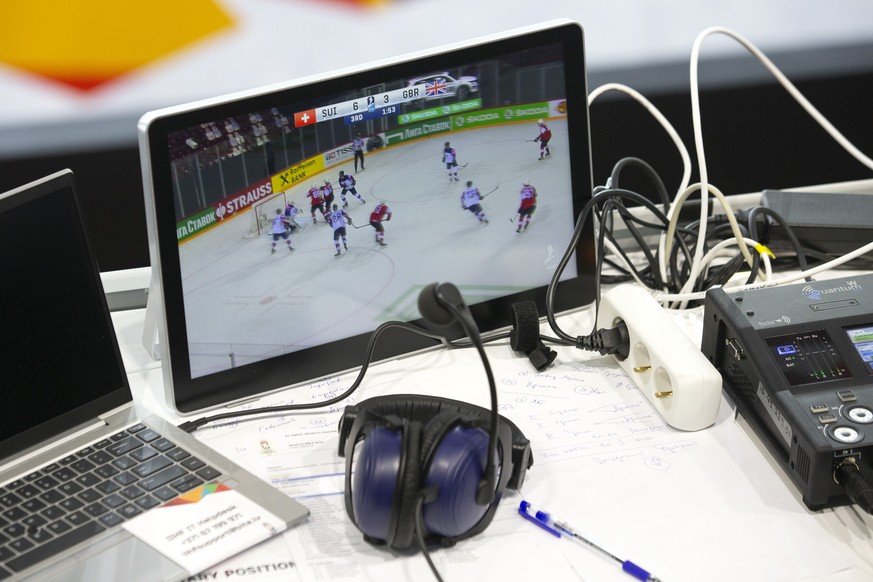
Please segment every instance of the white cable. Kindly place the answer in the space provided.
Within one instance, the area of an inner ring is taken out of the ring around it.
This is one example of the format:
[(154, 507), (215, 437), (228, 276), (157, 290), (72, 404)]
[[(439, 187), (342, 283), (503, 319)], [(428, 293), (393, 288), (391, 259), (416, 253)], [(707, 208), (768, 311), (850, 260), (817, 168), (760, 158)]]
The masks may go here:
[[(706, 194), (710, 189), (706, 161), (703, 143), (698, 76), (698, 65), (700, 48), (704, 39), (713, 34), (723, 34), (738, 42), (763, 64), (782, 86), (827, 133), (850, 154), (868, 168), (873, 169), (873, 160), (861, 152), (846, 138), (813, 106), (787, 78), (760, 50), (747, 40), (732, 30), (722, 27), (710, 27), (701, 32), (696, 39), (692, 49), (690, 67), (690, 81), (695, 150), (698, 158), (701, 194), (701, 217), (708, 215)], [(699, 273), (699, 260), (705, 240), (706, 221), (702, 218), (690, 276), (688, 283), (692, 284)], [(684, 292), (690, 287), (687, 283), (683, 290)]]
[(677, 194), (685, 190), (690, 181), (691, 171), (691, 162), (689, 152), (675, 129), (661, 112), (644, 96), (630, 87), (619, 83), (607, 83), (596, 88), (589, 93), (588, 100), (589, 107), (600, 95), (610, 91), (616, 91), (625, 93), (642, 105), (658, 122), (670, 137), (675, 145), (682, 160), (683, 168), (683, 174)]
[[(607, 83), (596, 88), (589, 93), (588, 100), (589, 106), (601, 95), (609, 91), (623, 92), (631, 97), (643, 106), (658, 122), (670, 137), (677, 149), (682, 160), (683, 168), (683, 175), (676, 195), (686, 190), (690, 181), (691, 171), (691, 162), (689, 153), (678, 133), (662, 113), (645, 97), (637, 91), (626, 85), (618, 83)], [(665, 241), (663, 233), (659, 238), (659, 270), (663, 281), (667, 281), (667, 267), (663, 252)], [(671, 204), (668, 210), (668, 218), (674, 213), (675, 204)]]
[[(842, 256), (795, 274), (769, 281), (748, 284), (730, 289), (734, 291), (741, 291), (772, 287), (793, 282), (798, 280), (807, 278), (836, 267), (852, 260), (873, 250), (873, 241), (863, 246)], [(705, 291), (701, 292), (676, 294), (657, 293), (653, 294), (656, 300), (663, 303), (680, 301), (684, 302), (702, 300), (705, 296)]]
[(763, 250), (759, 252), (764, 268), (764, 275), (762, 278), (763, 281), (772, 281), (773, 277), (773, 273), (771, 263), (770, 254), (768, 250)]
[[(708, 272), (709, 263), (723, 255), (725, 249), (729, 246), (738, 245), (742, 248), (749, 247), (755, 248), (759, 253), (763, 270), (759, 269), (759, 276), (762, 281), (768, 281), (772, 279), (772, 272), (769, 249), (752, 239), (746, 237), (741, 239), (734, 238), (722, 240), (713, 247), (701, 260), (701, 271), (705, 277)], [(679, 304), (683, 309), (686, 307), (687, 301), (683, 300)], [(674, 307), (668, 305), (669, 309)]]
[[(726, 218), (737, 241), (741, 240), (743, 236), (738, 224), (730, 203), (726, 196), (715, 186), (709, 184), (709, 193), (715, 197), (720, 203), (726, 214)], [(675, 232), (678, 225), (678, 214), (674, 214), (671, 218), (666, 233), (666, 240), (665, 250), (668, 255), (672, 250), (672, 243)], [(681, 206), (689, 195), (701, 189), (702, 185), (700, 183), (692, 185), (678, 196), (674, 204)], [(742, 253), (747, 263), (752, 266), (754, 261), (751, 255), (744, 245), (739, 245)]]
[[(695, 44), (696, 48), (706, 36), (717, 33), (726, 35), (739, 43), (761, 62), (783, 87), (830, 136), (858, 161), (873, 171), (873, 160), (862, 152), (855, 146), (820, 113), (794, 85), (770, 60), (767, 56), (749, 41), (734, 31), (723, 27), (711, 27), (701, 32)], [(692, 96), (698, 92), (697, 84), (696, 63), (698, 50), (693, 50), (692, 55)], [(699, 102), (698, 104), (698, 117), (699, 115)]]
[(705, 243), (708, 214), (708, 198), (710, 190), (708, 182), (708, 175), (702, 135), (702, 126), (700, 113), (699, 92), (697, 69), (700, 47), (704, 38), (709, 35), (708, 29), (699, 34), (693, 45), (690, 60), (690, 92), (692, 108), (692, 116), (695, 150), (698, 158), (699, 182), (701, 192), (700, 199), (700, 221), (698, 231), (698, 236), (693, 255), (689, 279), (680, 291), (687, 292), (694, 284), (700, 270), (700, 260), (703, 254), (703, 248)]
[[(701, 260), (701, 269), (705, 269), (714, 259), (721, 255), (723, 250), (729, 246), (736, 245), (743, 249), (749, 247), (762, 249), (759, 253), (763, 256), (767, 254), (767, 249), (759, 246), (759, 242), (752, 239), (740, 236), (742, 237), (722, 240), (710, 249)], [(764, 276), (767, 276), (765, 271)]]
[[(858, 149), (815, 108), (765, 54), (738, 33), (723, 27), (710, 27), (701, 32), (696, 39), (692, 48), (690, 63), (690, 76), (692, 115), (695, 149), (698, 159), (700, 181), (697, 187), (701, 192), (700, 225), (688, 281), (679, 294), (661, 294), (662, 301), (681, 301), (683, 306), (689, 301), (702, 298), (703, 293), (687, 293), (700, 274), (708, 215), (708, 195), (716, 189), (708, 183), (708, 173), (703, 143), (698, 74), (699, 54), (704, 39), (713, 34), (723, 34), (741, 44), (752, 56), (756, 57), (783, 87), (826, 132), (853, 157), (868, 168), (873, 169), (873, 160)], [(628, 87), (617, 83), (609, 83), (597, 88), (588, 95), (589, 106), (599, 95), (611, 90), (625, 92), (646, 107), (671, 136), (683, 159), (684, 169), (682, 185), (687, 184), (690, 173), (690, 161), (681, 139), (663, 115), (639, 93)], [(839, 265), (859, 255), (850, 254), (806, 271), (801, 276), (765, 281), (747, 287), (770, 286), (807, 277), (827, 269), (826, 265)], [(660, 268), (662, 276), (666, 281), (666, 261), (672, 242), (671, 233), (660, 237), (659, 246), (661, 261)], [(737, 242), (741, 239), (731, 207), (723, 197), (713, 194), (722, 201)], [(673, 216), (687, 197), (685, 187), (671, 206), (668, 215), (674, 233)], [(751, 264), (750, 255), (744, 245), (738, 245), (747, 261)], [(769, 257), (764, 255), (765, 274), (770, 267)]]
[[(730, 203), (725, 195), (715, 186), (709, 185), (708, 192), (718, 200), (725, 211), (729, 225), (742, 255), (750, 267), (754, 265), (754, 260), (745, 245), (739, 243), (743, 238)], [(679, 293), (690, 293), (702, 270), (702, 258), (699, 252), (703, 249), (699, 242), (705, 239), (705, 224), (708, 219), (708, 211), (702, 210), (701, 215), (701, 220), (698, 232), (698, 247), (693, 258), (689, 277)], [(672, 251), (672, 242), (678, 223), (678, 212), (671, 219), (665, 234), (666, 243), (663, 249), (665, 258), (669, 256)], [(695, 184), (686, 189), (674, 202), (677, 207), (681, 206), (690, 194), (702, 188), (702, 184)], [(703, 201), (709, 197), (701, 193), (701, 205), (704, 209), (708, 206)], [(687, 307), (687, 302), (683, 302), (677, 307), (682, 308)]]

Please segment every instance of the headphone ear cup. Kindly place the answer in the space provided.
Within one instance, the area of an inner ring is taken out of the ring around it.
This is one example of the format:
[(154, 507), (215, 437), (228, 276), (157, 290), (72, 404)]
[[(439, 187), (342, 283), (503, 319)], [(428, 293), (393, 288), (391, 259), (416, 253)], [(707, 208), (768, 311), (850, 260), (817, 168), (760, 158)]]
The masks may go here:
[(383, 542), (396, 549), (406, 549), (414, 539), (414, 521), (407, 518), (414, 510), (415, 499), (420, 483), (420, 449), (421, 423), (409, 422), (405, 430), (397, 430), (384, 426), (377, 426), (369, 431), (355, 456), (355, 466), (352, 478), (352, 505), (354, 513), (353, 520), (369, 542)]
[(452, 538), (466, 534), (484, 517), (490, 505), (479, 505), (476, 501), (478, 489), (484, 474), (484, 467), (489, 448), (488, 432), (480, 428), (465, 427), (460, 422), (461, 418), (455, 410), (444, 410), (437, 414), (425, 427), (422, 439), (422, 488), (436, 487), (436, 498), (423, 506), (423, 522), (428, 534)]
[(483, 532), (493, 519), (499, 500), (506, 489), (518, 490), (522, 486), (527, 468), (533, 463), (529, 442), (515, 425), (503, 416), (498, 418), (498, 473), (492, 502), (479, 504), (477, 500), (481, 483), (486, 483), (484, 468), (491, 449), (489, 431), (492, 411), (464, 402), (449, 399), (417, 395), (376, 396), (347, 408), (340, 426), (341, 456), (345, 456), (347, 464), (345, 498), (348, 515), (370, 544), (386, 544), (397, 550), (406, 549), (415, 542), (417, 506), (420, 494), (425, 496), (422, 508), (422, 535), (445, 544)]

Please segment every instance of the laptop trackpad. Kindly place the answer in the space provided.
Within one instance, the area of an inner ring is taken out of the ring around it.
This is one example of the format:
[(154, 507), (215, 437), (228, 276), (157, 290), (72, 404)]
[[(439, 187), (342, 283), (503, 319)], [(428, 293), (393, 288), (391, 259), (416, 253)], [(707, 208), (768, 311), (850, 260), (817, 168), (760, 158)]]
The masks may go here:
[(116, 580), (152, 582), (163, 580), (180, 580), (188, 577), (188, 573), (177, 564), (126, 531), (121, 530), (93, 542), (73, 555), (53, 564), (44, 570), (34, 573), (41, 580), (53, 581), (86, 580)]

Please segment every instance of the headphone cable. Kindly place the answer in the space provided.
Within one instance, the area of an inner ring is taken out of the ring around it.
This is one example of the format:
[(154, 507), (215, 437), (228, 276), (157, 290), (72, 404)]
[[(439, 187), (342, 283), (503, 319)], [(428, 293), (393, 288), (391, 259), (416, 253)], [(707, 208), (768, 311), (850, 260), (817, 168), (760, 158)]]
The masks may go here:
[(407, 330), (441, 342), (448, 347), (453, 347), (452, 342), (443, 336), (426, 330), (413, 324), (397, 321), (390, 321), (382, 324), (376, 328), (369, 339), (365, 354), (365, 357), (357, 376), (350, 387), (335, 397), (325, 400), (310, 403), (270, 406), (220, 413), (181, 423), (178, 427), (184, 431), (190, 433), (207, 424), (221, 420), (261, 414), (309, 410), (329, 406), (346, 399), (359, 387), (372, 360), (378, 338), (387, 329), (395, 327)]
[(422, 532), (424, 531), (423, 516), (423, 505), (427, 496), (427, 492), (422, 490), (417, 497), (414, 514), (415, 534), (416, 540), (421, 551), (437, 582), (444, 582), (432, 559)]
[(442, 300), (443, 304), (461, 326), (469, 339), (476, 348), (486, 373), (489, 389), (491, 407), (490, 418), (488, 451), (483, 470), (484, 474), (477, 491), (476, 500), (479, 505), (490, 505), (494, 500), (497, 492), (498, 472), (498, 427), (499, 421), (497, 388), (492, 369), (489, 362), (480, 333), (471, 312), (464, 302), (459, 290), (452, 284), (446, 284), (433, 289), (437, 291), (444, 286), (449, 291), (457, 293), (457, 298), (453, 301)]

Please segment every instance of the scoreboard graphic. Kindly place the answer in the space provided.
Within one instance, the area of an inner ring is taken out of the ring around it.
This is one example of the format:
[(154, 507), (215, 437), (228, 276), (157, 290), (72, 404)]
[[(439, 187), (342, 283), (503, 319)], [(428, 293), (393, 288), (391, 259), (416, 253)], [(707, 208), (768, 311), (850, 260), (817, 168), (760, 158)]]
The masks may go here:
[(321, 106), (294, 113), (294, 125), (298, 128), (320, 122), (342, 118), (346, 125), (351, 125), (386, 116), (393, 116), (400, 113), (399, 105), (412, 101), (422, 99), (425, 95), (423, 87), (419, 86), (409, 87), (338, 103)]

